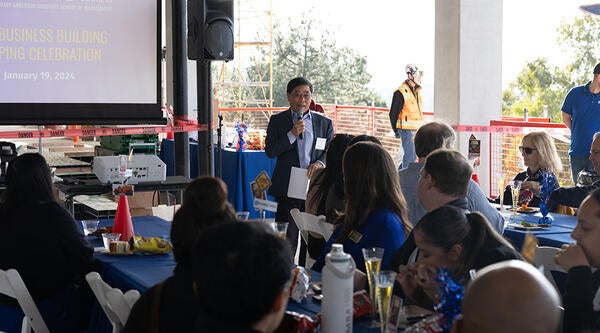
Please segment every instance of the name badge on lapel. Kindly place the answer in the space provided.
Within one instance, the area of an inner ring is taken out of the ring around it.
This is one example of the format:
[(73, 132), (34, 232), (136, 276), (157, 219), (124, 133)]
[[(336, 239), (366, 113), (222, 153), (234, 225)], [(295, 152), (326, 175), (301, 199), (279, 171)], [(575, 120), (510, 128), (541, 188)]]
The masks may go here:
[(315, 148), (315, 150), (323, 150), (325, 149), (326, 139), (327, 138), (317, 138)]

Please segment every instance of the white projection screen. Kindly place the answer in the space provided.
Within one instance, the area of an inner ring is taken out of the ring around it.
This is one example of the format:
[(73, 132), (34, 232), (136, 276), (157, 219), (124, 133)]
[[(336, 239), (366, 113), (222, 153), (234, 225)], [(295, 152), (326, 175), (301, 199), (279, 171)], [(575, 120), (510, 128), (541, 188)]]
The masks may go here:
[(133, 124), (164, 123), (160, 107), (161, 59), (161, 0), (0, 0), (0, 124)]

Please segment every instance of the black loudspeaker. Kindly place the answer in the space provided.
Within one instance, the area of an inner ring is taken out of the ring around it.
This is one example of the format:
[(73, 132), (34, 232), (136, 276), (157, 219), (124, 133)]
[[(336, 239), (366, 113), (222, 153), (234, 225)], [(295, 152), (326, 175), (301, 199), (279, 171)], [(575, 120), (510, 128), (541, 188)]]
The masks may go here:
[(188, 43), (188, 58), (192, 60), (222, 60), (226, 61), (233, 60), (234, 56), (233, 13), (233, 0), (188, 0), (187, 12), (188, 24), (188, 31), (187, 35)]

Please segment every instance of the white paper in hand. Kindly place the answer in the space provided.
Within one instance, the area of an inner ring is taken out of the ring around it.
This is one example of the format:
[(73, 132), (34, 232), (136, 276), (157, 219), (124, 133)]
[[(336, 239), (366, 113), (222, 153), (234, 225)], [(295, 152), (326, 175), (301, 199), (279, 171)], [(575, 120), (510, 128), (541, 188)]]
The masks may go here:
[(290, 179), (288, 189), (287, 196), (291, 198), (306, 200), (307, 193), (309, 184), (309, 180), (307, 176), (307, 169), (292, 167), (290, 175)]

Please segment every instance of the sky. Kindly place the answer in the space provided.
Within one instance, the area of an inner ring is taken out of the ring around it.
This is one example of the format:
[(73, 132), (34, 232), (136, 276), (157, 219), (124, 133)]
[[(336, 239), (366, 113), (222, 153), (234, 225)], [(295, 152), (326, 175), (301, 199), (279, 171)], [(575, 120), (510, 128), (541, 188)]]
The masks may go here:
[[(390, 104), (393, 92), (406, 77), (404, 70), (407, 63), (415, 63), (424, 73), (423, 82), (424, 110), (433, 110), (433, 102), (434, 40), (435, 0), (372, 0), (368, 1), (348, 0), (306, 0), (300, 1), (272, 0), (274, 20), (281, 20), (286, 23), (288, 18), (309, 11), (320, 17), (323, 26), (334, 32), (338, 45), (351, 47), (367, 59), (367, 68), (372, 77), (370, 87)], [(556, 30), (563, 20), (572, 21), (575, 17), (585, 15), (577, 7), (587, 2), (576, 0), (503, 0), (503, 54), (502, 85), (505, 89), (509, 82), (513, 81), (526, 63), (539, 57), (547, 57), (549, 65), (564, 66), (569, 63), (569, 56), (559, 48), (557, 41), (558, 34)]]

